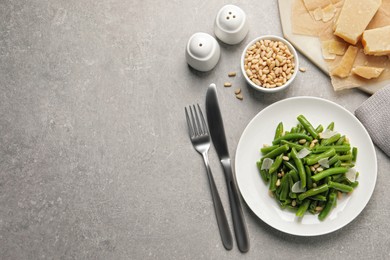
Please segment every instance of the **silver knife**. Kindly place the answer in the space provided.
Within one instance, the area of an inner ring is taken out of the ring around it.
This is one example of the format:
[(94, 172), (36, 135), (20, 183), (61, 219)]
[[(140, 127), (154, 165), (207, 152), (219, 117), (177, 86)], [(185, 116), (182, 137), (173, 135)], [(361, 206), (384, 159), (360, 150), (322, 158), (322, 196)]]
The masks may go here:
[(226, 180), (232, 216), (234, 229), (238, 247), (241, 252), (247, 252), (249, 249), (249, 240), (245, 221), (242, 210), (238, 191), (234, 175), (232, 168), (226, 140), (222, 117), (218, 103), (217, 92), (215, 84), (211, 84), (208, 88), (206, 96), (206, 111), (210, 134), (224, 171)]

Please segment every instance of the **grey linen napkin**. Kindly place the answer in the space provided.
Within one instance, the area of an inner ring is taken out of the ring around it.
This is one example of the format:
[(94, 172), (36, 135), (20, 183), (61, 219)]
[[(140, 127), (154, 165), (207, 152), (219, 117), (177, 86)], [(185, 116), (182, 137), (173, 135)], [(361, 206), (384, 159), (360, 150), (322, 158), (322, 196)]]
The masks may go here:
[(375, 144), (390, 157), (390, 85), (385, 87), (378, 91), (358, 107), (355, 112), (356, 116), (366, 128), (372, 139)]

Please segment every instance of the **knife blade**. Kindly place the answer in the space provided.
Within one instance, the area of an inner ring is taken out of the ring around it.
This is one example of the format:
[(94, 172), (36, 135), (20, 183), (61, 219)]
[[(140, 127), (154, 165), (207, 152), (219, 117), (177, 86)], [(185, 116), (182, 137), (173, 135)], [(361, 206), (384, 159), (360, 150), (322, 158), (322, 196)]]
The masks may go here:
[(219, 106), (216, 87), (216, 84), (211, 84), (208, 88), (206, 95), (206, 111), (208, 124), (211, 137), (224, 171), (226, 180), (232, 216), (235, 235), (238, 247), (241, 252), (247, 252), (249, 249), (249, 240), (246, 225), (241, 206), (240, 198), (231, 164), (225, 133), (222, 117)]

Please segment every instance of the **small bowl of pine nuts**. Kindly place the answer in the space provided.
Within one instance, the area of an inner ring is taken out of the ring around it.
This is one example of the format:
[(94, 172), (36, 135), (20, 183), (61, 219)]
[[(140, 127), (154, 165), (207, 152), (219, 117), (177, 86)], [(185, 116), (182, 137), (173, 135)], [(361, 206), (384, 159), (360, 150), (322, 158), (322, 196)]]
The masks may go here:
[(288, 88), (295, 78), (298, 70), (299, 64), (297, 52), (291, 44), (286, 40), (280, 37), (271, 35), (265, 35), (257, 38), (250, 42), (245, 48), (242, 54), (241, 61), (241, 69), (244, 76), (249, 85), (255, 89), (263, 92), (274, 93)]

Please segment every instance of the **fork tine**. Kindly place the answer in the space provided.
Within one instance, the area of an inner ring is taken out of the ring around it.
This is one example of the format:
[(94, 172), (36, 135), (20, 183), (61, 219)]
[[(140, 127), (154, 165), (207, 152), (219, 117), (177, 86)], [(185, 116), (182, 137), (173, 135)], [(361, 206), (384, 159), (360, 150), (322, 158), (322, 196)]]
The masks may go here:
[[(193, 128), (195, 137), (196, 136), (198, 135), (198, 130), (194, 116), (193, 110), (192, 110), (191, 106), (189, 107), (190, 111), (192, 120)], [(195, 112), (196, 114), (196, 111)]]
[(201, 109), (199, 105), (200, 104), (197, 104), (201, 119), (203, 127), (203, 132), (204, 134), (208, 134), (209, 132), (208, 128), (206, 123)]
[(196, 108), (194, 104), (193, 106), (195, 113), (196, 122), (198, 127), (199, 135), (202, 135), (203, 133), (203, 129), (201, 124), (200, 123), (199, 117), (199, 113), (198, 113)]
[(191, 124), (191, 123), (188, 113), (186, 106), (185, 108), (186, 120), (188, 125), (188, 129), (190, 137), (192, 137), (194, 135), (193, 128)]

